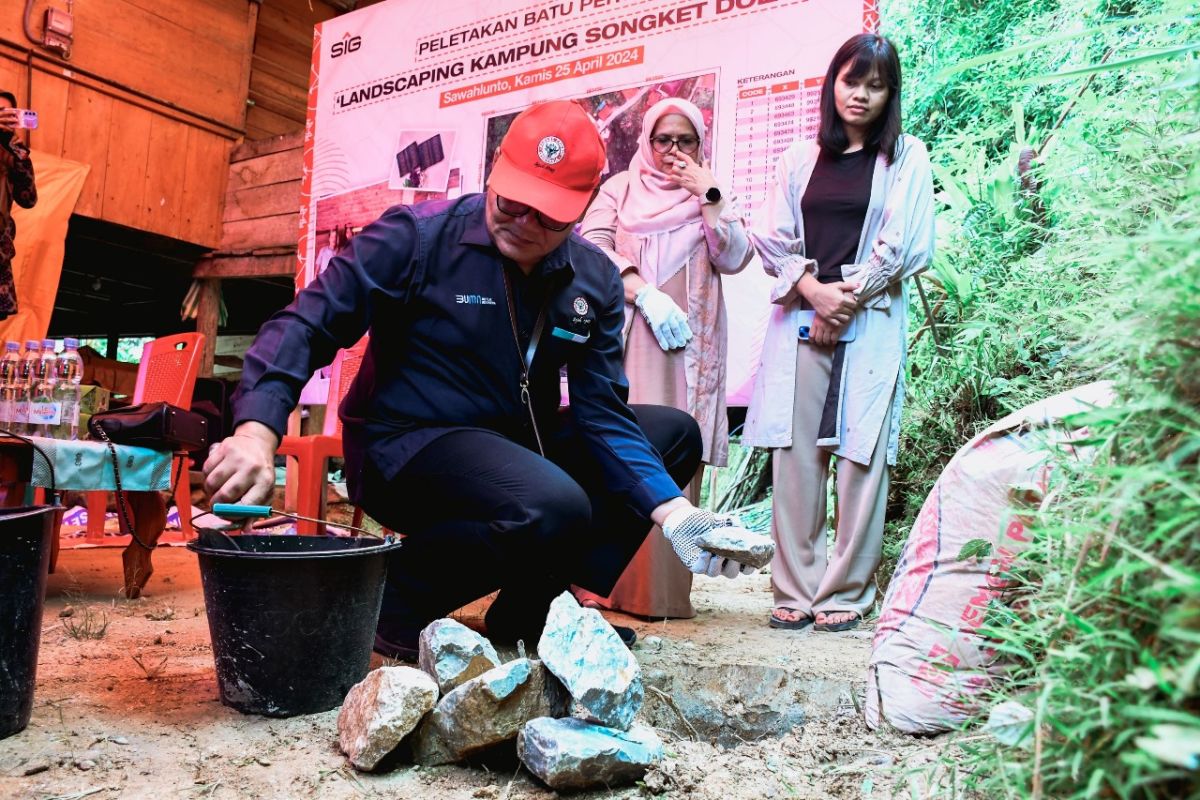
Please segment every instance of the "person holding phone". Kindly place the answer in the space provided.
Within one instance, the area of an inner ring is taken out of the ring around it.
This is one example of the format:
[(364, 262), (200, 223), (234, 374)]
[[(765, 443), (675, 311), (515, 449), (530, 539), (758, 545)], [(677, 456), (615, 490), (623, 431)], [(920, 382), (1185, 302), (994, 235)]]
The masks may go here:
[[(774, 606), (769, 623), (776, 628), (838, 631), (857, 626), (876, 598), (874, 576), (880, 560), (890, 465), (895, 464), (903, 389), (909, 279), (927, 269), (934, 249), (933, 194), (929, 157), (924, 144), (901, 129), (901, 67), (894, 45), (882, 36), (861, 33), (843, 44), (829, 65), (821, 91), (819, 138), (794, 144), (779, 158), (772, 187), (751, 235), (768, 274), (777, 279), (771, 294), (772, 309), (743, 439), (745, 444), (773, 448), (773, 533), (777, 550), (772, 566)], [(831, 455), (836, 459), (835, 545), (827, 548), (827, 488)]]
[[(726, 315), (720, 275), (741, 272), (754, 252), (739, 214), (719, 185), (703, 156), (706, 128), (700, 108), (685, 99), (667, 98), (650, 107), (644, 116), (636, 152), (627, 170), (607, 180), (582, 221), (581, 234), (605, 252), (621, 272), (628, 320), (624, 360), (632, 402), (670, 406), (690, 413), (701, 429), (704, 463), (723, 467), (727, 458), (726, 373)], [(651, 534), (608, 598), (584, 597), (594, 605), (652, 618), (695, 616), (690, 600), (691, 573)], [(691, 503), (699, 502), (700, 471), (684, 490)]]
[(16, 227), (10, 212), (14, 203), (24, 208), (31, 208), (36, 204), (37, 198), (33, 167), (27, 147), (15, 138), (15, 133), (24, 123), (22, 112), (16, 108), (16, 96), (10, 92), (0, 89), (0, 320), (7, 318), (17, 312), (17, 299), (12, 267), (15, 250)]

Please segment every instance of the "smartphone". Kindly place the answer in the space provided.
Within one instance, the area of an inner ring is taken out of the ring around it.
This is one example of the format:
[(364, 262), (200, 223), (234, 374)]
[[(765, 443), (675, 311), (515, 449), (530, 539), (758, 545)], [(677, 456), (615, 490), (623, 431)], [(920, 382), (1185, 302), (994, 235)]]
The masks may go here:
[(19, 129), (36, 129), (38, 126), (38, 115), (36, 111), (25, 109), (15, 109), (18, 115), (16, 127)]
[[(815, 310), (801, 310), (799, 313), (800, 317), (798, 335), (799, 340), (804, 341), (808, 341), (810, 337), (812, 327), (815, 316)], [(849, 323), (843, 328), (839, 337), (838, 341), (843, 342), (854, 341), (856, 333), (856, 317), (851, 317)]]

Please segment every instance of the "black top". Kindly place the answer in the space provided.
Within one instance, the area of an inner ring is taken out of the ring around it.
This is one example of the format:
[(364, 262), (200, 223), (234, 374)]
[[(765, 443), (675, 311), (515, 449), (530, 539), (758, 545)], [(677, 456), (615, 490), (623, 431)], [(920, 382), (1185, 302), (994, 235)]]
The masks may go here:
[(836, 156), (821, 150), (801, 202), (806, 255), (817, 262), (819, 279), (823, 284), (842, 280), (841, 265), (855, 263), (866, 212), (869, 204), (876, 152), (872, 149), (865, 149)]
[[(645, 514), (680, 493), (638, 426), (626, 402), (628, 389), (622, 366), (623, 288), (619, 274), (601, 250), (574, 233), (527, 276), (499, 252), (486, 229), (484, 195), (472, 194), (453, 200), (394, 207), (363, 230), (293, 302), (264, 325), (246, 355), (234, 422), (256, 419), (280, 434), (310, 374), (370, 329), (371, 337), (360, 369), (340, 407), (348, 479), (353, 499), (360, 499), (358, 476), (367, 455), (390, 482), (414, 453), (441, 435), (463, 427), (490, 430), (532, 448), (530, 418), (521, 396), (521, 362), (544, 314), (530, 372), (531, 405), (543, 420), (559, 412), (561, 365), (567, 366), (571, 410), (610, 489), (628, 496), (631, 506)], [(520, 347), (514, 340), (504, 277), (510, 275)]]

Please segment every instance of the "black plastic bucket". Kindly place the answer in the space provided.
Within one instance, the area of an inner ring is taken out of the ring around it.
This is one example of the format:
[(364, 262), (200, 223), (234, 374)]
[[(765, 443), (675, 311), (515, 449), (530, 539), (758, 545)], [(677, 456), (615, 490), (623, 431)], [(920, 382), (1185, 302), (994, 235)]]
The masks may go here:
[(283, 717), (326, 711), (340, 704), (350, 688), (367, 674), (382, 598), (388, 553), (400, 545), (366, 537), (225, 535), (207, 530), (187, 547), (198, 554), (221, 702), (241, 712)]
[(22, 731), (28, 724), (32, 712), (45, 592), (48, 570), (55, 508), (50, 506), (0, 508), (0, 739)]

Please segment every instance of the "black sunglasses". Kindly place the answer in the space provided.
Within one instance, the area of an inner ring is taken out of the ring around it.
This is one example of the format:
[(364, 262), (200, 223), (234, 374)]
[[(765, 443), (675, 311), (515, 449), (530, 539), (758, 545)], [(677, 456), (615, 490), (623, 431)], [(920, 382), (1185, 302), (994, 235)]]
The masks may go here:
[(662, 154), (668, 153), (673, 147), (677, 147), (682, 152), (689, 155), (693, 154), (698, 150), (700, 143), (699, 137), (691, 136), (684, 136), (676, 138), (664, 135), (659, 135), (651, 138), (650, 143), (655, 152)]
[(534, 214), (538, 222), (543, 228), (556, 232), (562, 232), (575, 224), (574, 220), (565, 222), (553, 219), (545, 215), (531, 206), (506, 199), (497, 194), (496, 199), (497, 208), (502, 213), (511, 217), (520, 217), (532, 213)]

